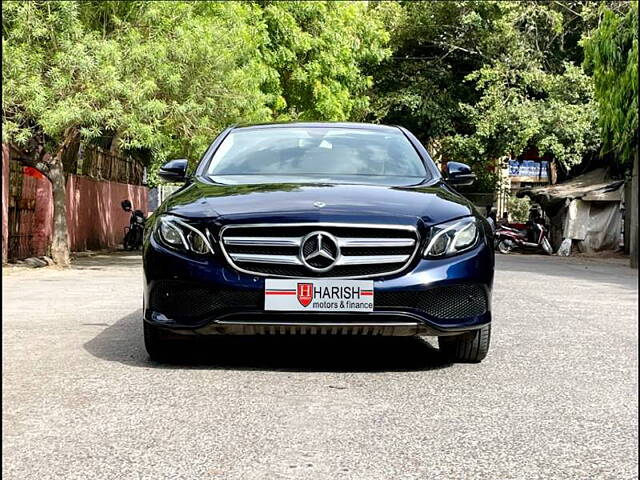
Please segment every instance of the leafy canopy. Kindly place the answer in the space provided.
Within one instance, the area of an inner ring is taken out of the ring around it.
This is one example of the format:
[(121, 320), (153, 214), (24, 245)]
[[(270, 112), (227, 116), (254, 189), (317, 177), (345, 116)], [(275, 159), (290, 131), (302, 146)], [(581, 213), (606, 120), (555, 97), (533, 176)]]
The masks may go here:
[(592, 72), (595, 89), (595, 95), (598, 102), (599, 121), (604, 151), (611, 151), (619, 154), (619, 158), (623, 163), (630, 162), (634, 151), (638, 151), (638, 2), (632, 2), (631, 7), (626, 14), (620, 14), (606, 7), (602, 9), (600, 25), (584, 42), (585, 50), (585, 67)]
[(391, 54), (385, 46), (390, 39), (380, 16), (372, 15), (366, 2), (264, 2), (262, 15), (268, 31), (268, 42), (263, 51), (265, 59), (277, 74), (276, 90), (280, 96), (274, 108), (276, 117), (280, 120), (328, 120), (343, 121), (360, 118), (368, 111), (369, 99), (366, 94), (372, 82), (371, 78), (362, 74), (362, 67), (380, 62)]
[(259, 89), (269, 69), (251, 56), (265, 39), (265, 29), (251, 23), (255, 6), (231, 3), (211, 3), (201, 4), (152, 2), (119, 5), (120, 12), (127, 20), (101, 12), (110, 22), (101, 23), (96, 17), (100, 9), (110, 10), (114, 4), (85, 5), (72, 2), (6, 2), (3, 7), (3, 133), (18, 142), (25, 140), (32, 132), (31, 125), (37, 124), (47, 137), (58, 143), (66, 128), (80, 128), (85, 141), (116, 133), (124, 149), (147, 148), (162, 157), (179, 151), (188, 154), (201, 149), (225, 124), (237, 121), (258, 121), (268, 119), (270, 112), (265, 105), (266, 95)]
[[(414, 131), (443, 160), (456, 160), (474, 164), (480, 177), (477, 185), (481, 190), (492, 191), (494, 187), (496, 160), (505, 155), (519, 155), (529, 146), (536, 146), (541, 153), (550, 155), (567, 168), (593, 154), (598, 148), (597, 114), (591, 78), (580, 67), (584, 56), (580, 41), (584, 34), (596, 26), (598, 5), (579, 1), (546, 2), (468, 1), (445, 2), (401, 2), (401, 10), (391, 22), (393, 57), (373, 69), (374, 83), (372, 117), (387, 123), (402, 123)], [(615, 9), (624, 9), (624, 2), (609, 2)]]
[[(69, 128), (79, 130), (84, 141), (113, 142), (123, 150), (151, 152), (154, 168), (171, 156), (196, 159), (219, 131), (229, 124), (281, 120), (369, 120), (405, 125), (429, 146), (436, 159), (471, 162), (479, 176), (478, 189), (494, 190), (496, 160), (506, 154), (517, 155), (532, 145), (568, 168), (597, 151), (602, 133), (605, 150), (620, 151), (625, 159), (637, 145), (637, 2), (608, 1), (602, 10), (598, 4), (579, 0), (515, 2), (502, 1), (395, 2), (261, 1), (248, 2), (50, 1), (33, 0), (3, 2), (3, 135), (12, 142), (24, 143), (41, 134), (52, 146), (59, 145)], [(594, 33), (584, 42), (586, 61), (581, 40), (590, 30)]]
[(60, 143), (67, 128), (79, 129), (85, 141), (116, 137), (121, 149), (152, 151), (156, 166), (172, 155), (196, 159), (219, 131), (229, 124), (290, 119), (346, 120), (362, 114), (368, 106), (366, 91), (372, 81), (361, 72), (363, 65), (380, 60), (390, 53), (385, 47), (388, 36), (380, 19), (363, 3), (303, 2), (145, 2), (9, 1), (3, 3), (3, 136), (21, 144), (40, 132), (54, 145)]

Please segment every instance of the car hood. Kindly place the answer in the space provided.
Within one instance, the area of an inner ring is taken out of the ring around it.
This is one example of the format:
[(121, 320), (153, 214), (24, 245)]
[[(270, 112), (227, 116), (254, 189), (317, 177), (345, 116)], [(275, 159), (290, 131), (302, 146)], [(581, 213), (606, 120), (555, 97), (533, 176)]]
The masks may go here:
[(370, 185), (278, 183), (230, 185), (210, 184), (196, 180), (173, 194), (159, 208), (158, 213), (168, 213), (191, 218), (216, 218), (222, 222), (249, 221), (271, 222), (276, 221), (339, 221), (376, 223), (390, 221), (415, 224), (418, 218), (430, 225), (475, 213), (474, 205), (442, 183), (432, 186), (397, 187)]

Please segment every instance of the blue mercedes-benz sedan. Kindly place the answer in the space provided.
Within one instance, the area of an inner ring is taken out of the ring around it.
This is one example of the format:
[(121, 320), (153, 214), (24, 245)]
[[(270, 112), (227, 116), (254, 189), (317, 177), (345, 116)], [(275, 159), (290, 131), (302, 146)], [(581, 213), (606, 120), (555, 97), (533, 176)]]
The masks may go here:
[(491, 323), (491, 293), (494, 271), (494, 255), (491, 228), (470, 202), (454, 190), (453, 185), (468, 185), (476, 178), (467, 165), (450, 161), (442, 175), (421, 143), (403, 127), (350, 123), (292, 123), (229, 127), (214, 140), (195, 169), (189, 169), (187, 160), (173, 160), (162, 167), (159, 176), (169, 182), (183, 182), (183, 186), (164, 201), (146, 223), (144, 247), (144, 341), (151, 358), (167, 358), (179, 340), (208, 335), (415, 335), (438, 336), (440, 351), (452, 361), (480, 362), (489, 350)]

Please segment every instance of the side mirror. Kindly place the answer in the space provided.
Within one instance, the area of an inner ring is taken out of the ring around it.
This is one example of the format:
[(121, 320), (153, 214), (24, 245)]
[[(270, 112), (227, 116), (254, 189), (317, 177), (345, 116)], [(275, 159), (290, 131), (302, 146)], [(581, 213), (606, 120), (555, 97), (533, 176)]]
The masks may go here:
[(471, 169), (468, 165), (458, 162), (448, 162), (446, 169), (446, 180), (450, 185), (465, 186), (473, 184), (476, 178), (475, 174), (472, 173)]
[(159, 177), (164, 181), (170, 183), (181, 182), (185, 181), (186, 177), (186, 173), (188, 165), (188, 159), (176, 159), (168, 162), (161, 167), (158, 173)]

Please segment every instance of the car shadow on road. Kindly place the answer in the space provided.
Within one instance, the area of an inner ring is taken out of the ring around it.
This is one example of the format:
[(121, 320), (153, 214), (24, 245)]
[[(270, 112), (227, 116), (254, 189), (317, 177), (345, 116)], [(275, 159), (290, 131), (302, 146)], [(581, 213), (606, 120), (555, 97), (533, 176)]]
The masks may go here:
[[(114, 361), (137, 367), (175, 369), (275, 370), (282, 371), (357, 371), (364, 372), (433, 370), (447, 367), (451, 365), (436, 348), (420, 337), (322, 337), (282, 336), (194, 338), (174, 353), (170, 362), (156, 362), (149, 359), (143, 344), (142, 311), (137, 310), (103, 330), (84, 345), (85, 350), (97, 358), (108, 361)], [(96, 325), (87, 324), (86, 328), (95, 328)]]

